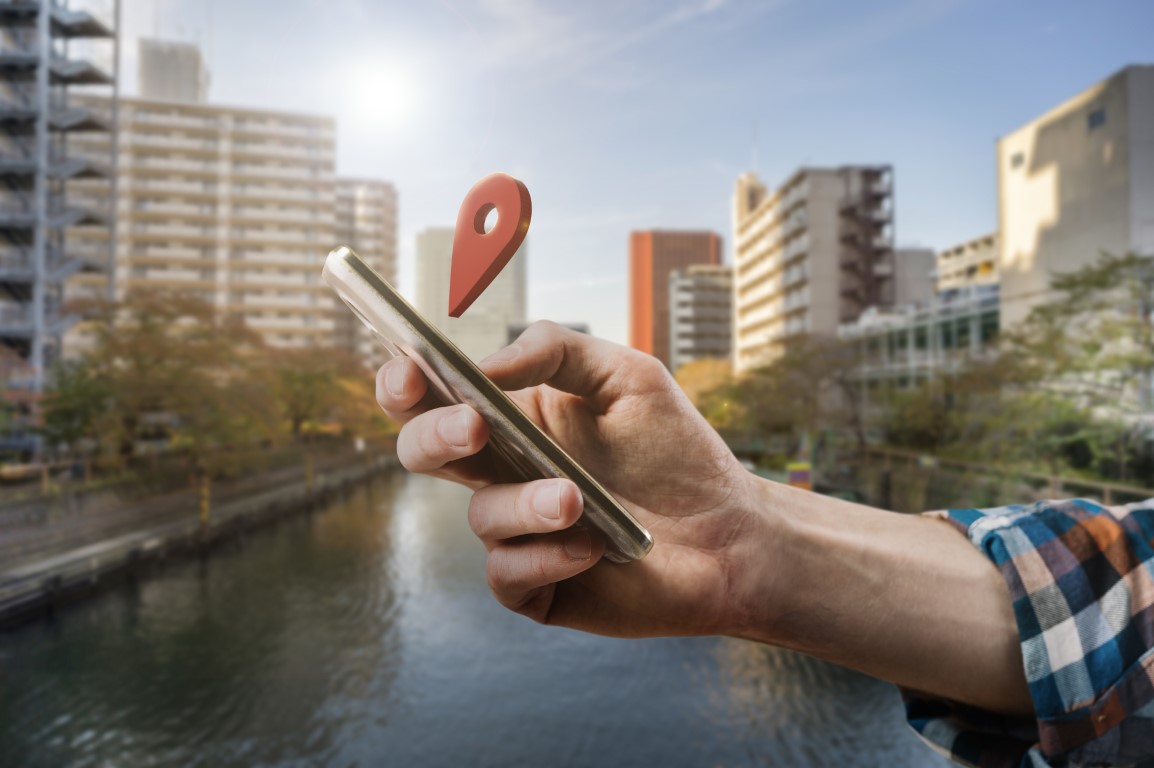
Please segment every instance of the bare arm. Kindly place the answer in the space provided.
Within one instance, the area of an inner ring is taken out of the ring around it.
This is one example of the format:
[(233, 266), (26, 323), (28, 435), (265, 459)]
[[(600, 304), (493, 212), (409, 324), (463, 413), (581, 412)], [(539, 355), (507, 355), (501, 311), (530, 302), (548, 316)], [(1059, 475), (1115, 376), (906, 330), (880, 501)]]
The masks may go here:
[(405, 423), (397, 449), (405, 467), (459, 481), (474, 489), (468, 521), (489, 552), (487, 580), (500, 603), (535, 620), (610, 635), (730, 634), (793, 648), (931, 694), (1011, 714), (1031, 713), (1009, 594), (994, 566), (957, 532), (941, 521), (880, 511), (764, 481), (746, 472), (654, 359), (550, 324), (535, 324), (515, 344), (482, 364), (488, 374), (515, 397), (523, 409), (611, 490), (654, 535), (655, 547), (645, 560), (620, 566), (602, 560), (603, 544), (571, 526), (580, 515), (582, 500), (574, 485), (561, 479), (505, 485), (485, 446), (488, 432), (478, 414), (465, 406), (429, 409), (425, 381), (414, 364), (398, 358), (380, 369), (377, 396), (383, 408)]

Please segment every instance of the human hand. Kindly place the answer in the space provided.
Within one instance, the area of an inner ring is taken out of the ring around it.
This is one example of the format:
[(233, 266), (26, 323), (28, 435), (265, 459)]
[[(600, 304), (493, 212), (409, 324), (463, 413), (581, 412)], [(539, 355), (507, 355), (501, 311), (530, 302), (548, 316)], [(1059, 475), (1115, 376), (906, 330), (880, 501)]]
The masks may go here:
[(480, 416), (466, 404), (438, 408), (417, 365), (401, 356), (390, 361), (377, 374), (377, 397), (382, 408), (404, 424), (398, 439), (397, 452), (406, 469), (458, 481), (474, 490), (468, 513), (470, 526), (488, 549), (487, 576), (494, 595), (503, 605), (538, 621), (618, 636), (741, 633), (759, 601), (765, 600), (764, 575), (747, 562), (765, 558), (767, 517), (754, 513), (755, 478), (743, 469), (717, 434), (695, 410), (660, 363), (650, 356), (549, 323), (536, 323), (513, 344), (482, 362), (481, 367), (537, 423), (622, 503), (654, 537), (654, 548), (644, 560), (621, 565), (603, 561), (604, 543), (584, 528), (570, 528), (582, 513), (582, 497), (573, 482), (557, 479), (508, 484), (486, 443), (488, 430)]

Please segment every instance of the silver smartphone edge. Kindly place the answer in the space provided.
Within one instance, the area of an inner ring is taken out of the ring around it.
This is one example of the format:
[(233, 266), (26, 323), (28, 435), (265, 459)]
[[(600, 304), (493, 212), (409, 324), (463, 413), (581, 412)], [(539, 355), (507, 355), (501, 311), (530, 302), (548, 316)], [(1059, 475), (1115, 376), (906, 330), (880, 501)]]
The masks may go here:
[[(509, 397), (486, 377), (477, 366), (350, 248), (341, 245), (330, 251), (321, 274), (342, 300), (393, 354), (406, 354), (426, 373), (442, 397), (454, 402), (465, 402), (477, 409), (489, 424), (491, 432), (503, 438), (505, 456), (516, 465), (516, 457), (506, 453), (510, 446), (534, 466), (536, 476), (564, 476), (577, 484), (585, 500), (585, 515), (608, 539), (607, 557), (618, 562), (643, 558), (652, 548), (652, 537), (616, 499), (518, 408)], [(424, 350), (387, 335), (390, 325), (403, 327)]]

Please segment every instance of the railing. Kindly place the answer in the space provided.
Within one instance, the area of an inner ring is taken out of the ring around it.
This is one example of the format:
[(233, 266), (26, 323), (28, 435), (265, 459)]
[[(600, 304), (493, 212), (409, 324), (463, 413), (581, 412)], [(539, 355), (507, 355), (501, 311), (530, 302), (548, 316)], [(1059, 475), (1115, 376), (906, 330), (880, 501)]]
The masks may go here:
[[(1150, 488), (1128, 484), (1042, 473), (991, 464), (944, 458), (903, 450), (884, 448), (871, 448), (866, 451), (867, 455), (880, 460), (884, 467), (891, 468), (900, 462), (903, 473), (919, 471), (932, 474), (934, 470), (941, 469), (957, 471), (967, 475), (975, 475), (1015, 482), (1034, 490), (1039, 498), (1059, 498), (1074, 496), (1089, 498), (1110, 505), (1154, 498), (1154, 488)], [(997, 503), (1027, 502), (1032, 499), (1004, 499)]]

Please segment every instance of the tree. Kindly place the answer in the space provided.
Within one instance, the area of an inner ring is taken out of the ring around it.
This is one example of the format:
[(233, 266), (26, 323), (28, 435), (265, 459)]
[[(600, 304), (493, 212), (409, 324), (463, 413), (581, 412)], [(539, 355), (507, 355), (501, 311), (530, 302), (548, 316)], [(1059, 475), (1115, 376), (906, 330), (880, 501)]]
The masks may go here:
[(43, 422), (40, 430), (48, 446), (60, 446), (71, 450), (86, 439), (94, 440), (97, 436), (97, 425), (108, 409), (112, 394), (109, 388), (110, 382), (98, 375), (93, 364), (87, 358), (62, 362), (54, 370), (51, 383), (47, 388), (41, 402)]

